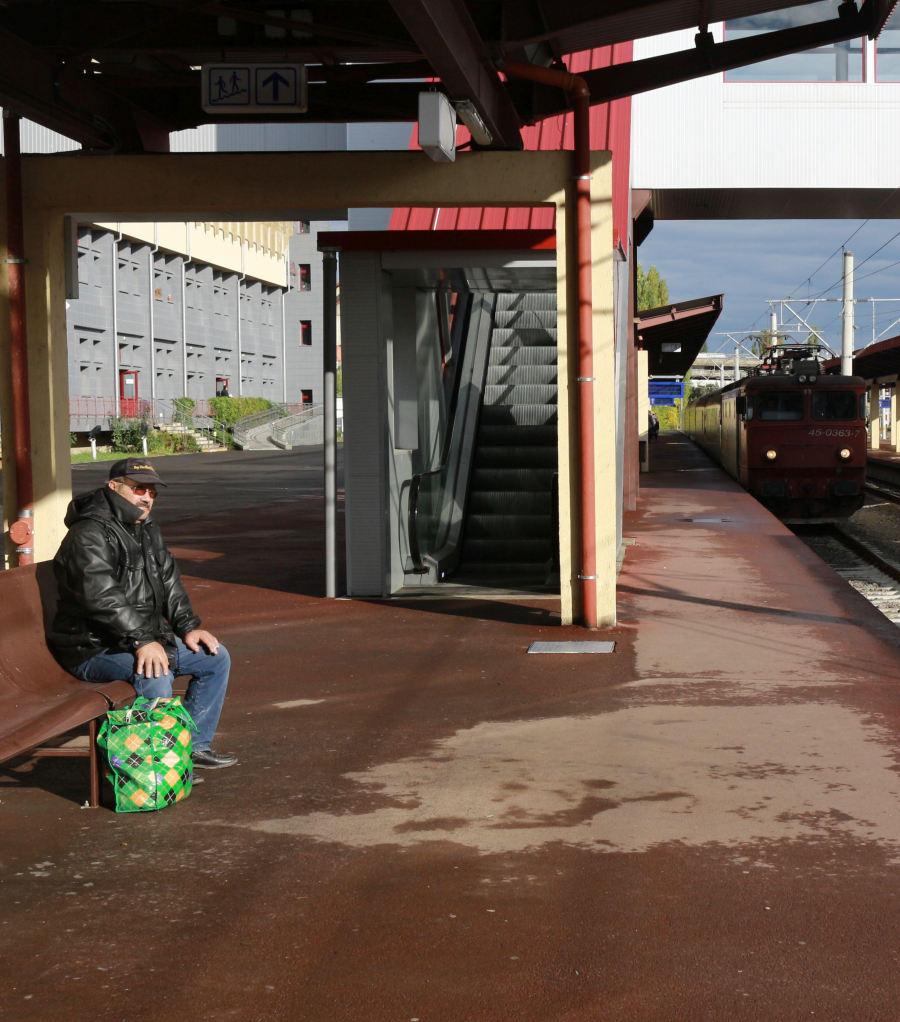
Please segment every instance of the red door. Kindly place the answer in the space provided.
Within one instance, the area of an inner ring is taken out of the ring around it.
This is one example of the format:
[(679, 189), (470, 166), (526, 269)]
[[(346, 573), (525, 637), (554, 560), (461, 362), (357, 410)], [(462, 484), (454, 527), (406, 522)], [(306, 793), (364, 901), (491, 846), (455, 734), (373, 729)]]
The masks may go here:
[(131, 418), (139, 417), (140, 413), (138, 397), (138, 373), (134, 371), (124, 371), (120, 372), (120, 416)]

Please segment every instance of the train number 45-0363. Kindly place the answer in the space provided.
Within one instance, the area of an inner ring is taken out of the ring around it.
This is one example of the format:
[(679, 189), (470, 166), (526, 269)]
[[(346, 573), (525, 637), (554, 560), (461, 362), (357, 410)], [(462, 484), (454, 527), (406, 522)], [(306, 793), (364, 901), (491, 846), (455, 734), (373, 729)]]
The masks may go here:
[(830, 437), (851, 437), (859, 435), (860, 430), (856, 429), (810, 429), (808, 435), (817, 437), (821, 436)]

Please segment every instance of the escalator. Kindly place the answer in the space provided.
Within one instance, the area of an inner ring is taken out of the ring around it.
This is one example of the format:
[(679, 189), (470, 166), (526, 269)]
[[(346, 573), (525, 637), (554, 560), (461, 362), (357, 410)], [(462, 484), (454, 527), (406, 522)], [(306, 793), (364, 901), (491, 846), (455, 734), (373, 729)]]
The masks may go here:
[(468, 490), (459, 563), (450, 581), (454, 583), (504, 587), (539, 587), (553, 582), (558, 551), (557, 500), (557, 362), (556, 293), (497, 293), (491, 331), (487, 370), (474, 449), (473, 466)]

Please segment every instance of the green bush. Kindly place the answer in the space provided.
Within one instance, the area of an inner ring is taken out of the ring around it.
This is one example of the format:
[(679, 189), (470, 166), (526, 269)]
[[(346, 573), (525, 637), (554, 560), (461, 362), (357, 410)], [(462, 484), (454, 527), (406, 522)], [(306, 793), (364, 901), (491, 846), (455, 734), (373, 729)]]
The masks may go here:
[(660, 430), (677, 430), (679, 426), (680, 399), (675, 406), (652, 406), (652, 411), (658, 416), (659, 420)]
[(70, 432), (69, 436), (70, 442), (70, 447), (74, 447), (78, 442), (78, 438), (76, 433)]
[(129, 419), (121, 417), (110, 417), (111, 429), (111, 446), (114, 451), (125, 453), (142, 453), (142, 436), (141, 429), (142, 419)]
[(233, 425), (238, 419), (267, 410), (273, 407), (273, 402), (263, 398), (249, 397), (216, 397), (209, 400), (210, 409), (213, 418), (227, 426)]

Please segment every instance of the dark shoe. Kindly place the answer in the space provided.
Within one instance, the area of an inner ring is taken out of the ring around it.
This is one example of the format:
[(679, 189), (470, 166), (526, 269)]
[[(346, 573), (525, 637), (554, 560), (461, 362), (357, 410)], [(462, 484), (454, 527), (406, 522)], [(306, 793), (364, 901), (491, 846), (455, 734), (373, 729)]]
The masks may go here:
[(201, 776), (194, 772), (192, 778), (192, 785), (203, 784), (205, 779)]
[(234, 766), (238, 761), (236, 755), (215, 753), (211, 748), (206, 750), (193, 752), (192, 757), (192, 761), (195, 768), (206, 769), (219, 769)]

